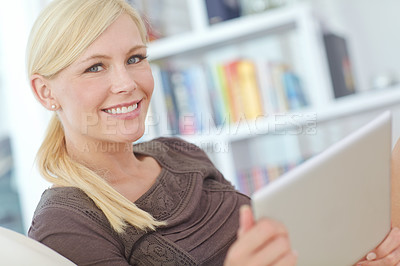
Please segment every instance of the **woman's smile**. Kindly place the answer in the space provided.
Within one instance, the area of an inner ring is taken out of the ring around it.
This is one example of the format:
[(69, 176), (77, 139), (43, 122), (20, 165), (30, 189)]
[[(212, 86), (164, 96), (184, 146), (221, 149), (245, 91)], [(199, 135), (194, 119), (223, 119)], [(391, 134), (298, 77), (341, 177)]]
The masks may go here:
[(130, 103), (117, 105), (101, 110), (106, 113), (109, 115), (118, 119), (133, 119), (140, 115), (141, 107), (140, 109), (142, 100), (138, 101), (135, 101)]

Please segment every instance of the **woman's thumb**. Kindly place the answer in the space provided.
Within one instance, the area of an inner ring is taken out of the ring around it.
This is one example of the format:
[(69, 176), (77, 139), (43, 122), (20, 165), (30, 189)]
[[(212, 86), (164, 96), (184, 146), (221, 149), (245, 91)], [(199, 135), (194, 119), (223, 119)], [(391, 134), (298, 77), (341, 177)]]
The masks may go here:
[(239, 222), (238, 237), (240, 237), (249, 230), (253, 227), (254, 223), (254, 219), (252, 211), (249, 205), (242, 205), (239, 210), (240, 214)]

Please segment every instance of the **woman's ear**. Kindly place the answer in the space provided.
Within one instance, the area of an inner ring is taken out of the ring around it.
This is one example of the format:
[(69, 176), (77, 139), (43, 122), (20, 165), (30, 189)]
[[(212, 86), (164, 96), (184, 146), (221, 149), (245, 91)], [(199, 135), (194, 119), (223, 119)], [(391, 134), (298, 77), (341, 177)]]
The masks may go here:
[(54, 97), (52, 91), (52, 89), (49, 82), (46, 78), (41, 75), (37, 74), (33, 74), (30, 79), (31, 83), (31, 87), (34, 94), (36, 98), (46, 109), (54, 111), (54, 110), (58, 109), (59, 105), (55, 98)]

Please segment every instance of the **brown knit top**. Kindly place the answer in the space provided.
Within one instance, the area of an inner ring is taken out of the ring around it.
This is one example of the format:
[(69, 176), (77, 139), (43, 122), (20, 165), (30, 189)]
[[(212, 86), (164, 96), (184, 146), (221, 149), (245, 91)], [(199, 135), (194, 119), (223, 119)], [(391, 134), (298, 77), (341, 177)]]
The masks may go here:
[(152, 156), (161, 164), (162, 170), (154, 185), (135, 202), (138, 207), (150, 213), (158, 220), (167, 221), (167, 226), (158, 228), (155, 232), (141, 232), (130, 226), (119, 236), (111, 227), (103, 213), (81, 189), (71, 187), (53, 188), (46, 190), (43, 194), (36, 210), (28, 235), (50, 247), (79, 265), (222, 265), (228, 249), (235, 239), (239, 218), (238, 210), (241, 205), (250, 203), (248, 197), (237, 192), (213, 165), (204, 152), (196, 146), (175, 138), (160, 138), (152, 141), (134, 145), (134, 153)]

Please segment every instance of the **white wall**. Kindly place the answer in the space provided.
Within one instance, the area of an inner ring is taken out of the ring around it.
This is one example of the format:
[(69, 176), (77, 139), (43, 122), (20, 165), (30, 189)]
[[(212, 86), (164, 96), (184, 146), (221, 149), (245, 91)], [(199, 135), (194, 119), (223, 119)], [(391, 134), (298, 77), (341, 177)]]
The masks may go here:
[(358, 88), (363, 90), (370, 88), (373, 80), (377, 75), (394, 73), (400, 79), (400, 46), (399, 21), (400, 1), (396, 0), (304, 0), (312, 3), (316, 8), (328, 27), (334, 31), (344, 35), (348, 38), (349, 46), (358, 83)]
[(48, 184), (39, 176), (34, 166), (34, 158), (41, 141), (47, 122), (47, 116), (44, 110), (35, 100), (30, 90), (26, 76), (25, 55), (25, 49), (30, 29), (38, 12), (38, 5), (35, 1), (16, 0), (0, 2), (0, 41), (0, 53), (2, 56), (0, 59), (1, 81), (2, 79), (0, 98), (1, 111), (6, 114), (7, 120), (5, 124), (8, 128), (6, 131), (10, 134), (12, 142), (12, 148), (14, 153), (15, 165), (16, 182), (19, 188), (21, 205), (23, 214), (23, 222), (26, 230), (29, 226), (32, 216), (41, 194)]

